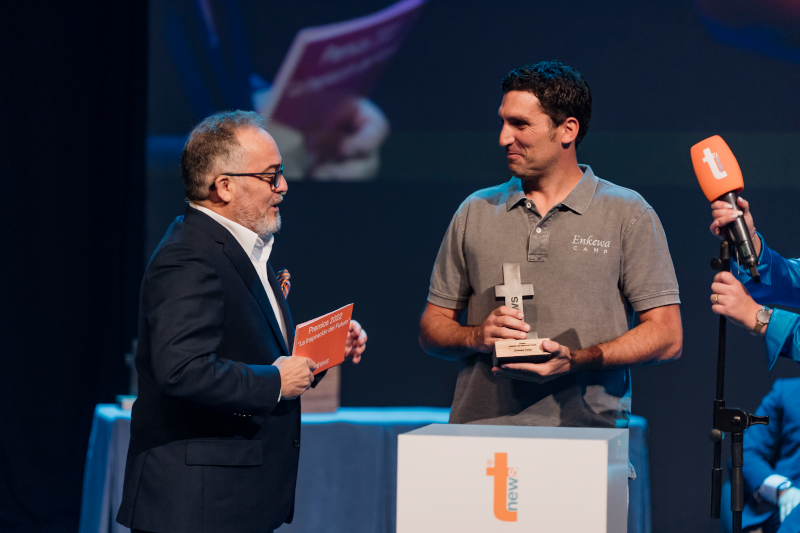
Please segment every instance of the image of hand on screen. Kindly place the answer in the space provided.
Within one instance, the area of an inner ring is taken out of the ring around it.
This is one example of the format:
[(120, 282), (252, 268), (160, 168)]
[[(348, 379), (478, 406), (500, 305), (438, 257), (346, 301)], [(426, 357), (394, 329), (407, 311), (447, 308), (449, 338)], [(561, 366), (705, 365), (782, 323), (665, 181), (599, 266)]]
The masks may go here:
[[(151, 34), (151, 80), (150, 125), (151, 135), (186, 135), (186, 125), (229, 109), (253, 109), (265, 117), (269, 131), (281, 147), (285, 157), (285, 175), (288, 179), (347, 180), (367, 180), (376, 177), (380, 169), (380, 149), (389, 135), (389, 120), (369, 95), (413, 25), (423, 2), (419, 0), (403, 0), (371, 15), (367, 11), (354, 19), (352, 9), (324, 17), (296, 17), (289, 20), (271, 20), (279, 10), (244, 0), (225, 2), (218, 0), (169, 0), (153, 7)], [(281, 31), (264, 30), (265, 26), (277, 25)], [(287, 41), (288, 32), (295, 34), (294, 41)]]
[[(354, 181), (371, 179), (377, 176), (380, 166), (380, 149), (389, 135), (389, 121), (378, 106), (366, 98), (351, 98), (341, 108), (334, 126), (321, 133), (303, 132), (274, 119), (268, 120), (267, 129), (281, 147), (286, 165), (286, 179), (304, 179)], [(271, 90), (265, 89), (253, 93), (254, 109), (263, 115), (264, 108), (269, 99)]]

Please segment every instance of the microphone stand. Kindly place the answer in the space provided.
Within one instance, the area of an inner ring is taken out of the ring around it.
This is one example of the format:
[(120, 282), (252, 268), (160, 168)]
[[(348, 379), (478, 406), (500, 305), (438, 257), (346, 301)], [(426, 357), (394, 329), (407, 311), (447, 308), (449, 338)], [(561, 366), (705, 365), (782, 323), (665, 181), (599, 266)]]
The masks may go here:
[[(744, 508), (743, 451), (743, 433), (752, 425), (759, 424), (768, 425), (770, 417), (752, 415), (740, 409), (726, 408), (724, 398), (724, 385), (727, 318), (721, 315), (719, 319), (719, 330), (716, 396), (713, 413), (713, 428), (709, 435), (710, 440), (714, 442), (714, 465), (712, 471), (711, 519), (720, 519), (722, 479), (721, 456), (724, 433), (731, 433), (731, 454), (732, 458), (731, 481), (731, 504), (733, 533), (742, 533), (742, 512)], [(727, 238), (721, 242), (719, 258), (712, 259), (711, 267), (719, 272), (730, 271), (730, 252), (731, 244)]]

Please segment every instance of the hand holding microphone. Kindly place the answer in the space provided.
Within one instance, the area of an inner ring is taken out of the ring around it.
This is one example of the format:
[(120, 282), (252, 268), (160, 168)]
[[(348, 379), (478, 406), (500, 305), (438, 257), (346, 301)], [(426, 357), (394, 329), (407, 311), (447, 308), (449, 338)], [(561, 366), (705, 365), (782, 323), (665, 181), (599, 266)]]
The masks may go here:
[[(743, 217), (733, 211), (741, 206), (738, 195), (743, 189), (743, 178), (737, 161), (730, 149), (722, 138), (715, 135), (698, 143), (691, 148), (691, 156), (695, 172), (703, 192), (711, 203), (715, 213), (715, 222), (711, 228), (713, 233), (717, 234), (715, 230), (724, 231), (736, 253), (737, 260), (741, 266), (749, 270), (754, 282), (760, 282), (760, 277), (757, 270), (758, 256), (751, 237), (754, 233), (751, 216), (749, 228)], [(727, 220), (724, 212), (729, 209)], [(716, 215), (720, 215), (719, 220)]]
[(724, 228), (726, 225), (740, 217), (746, 222), (747, 229), (753, 243), (756, 256), (760, 255), (761, 245), (760, 239), (756, 233), (753, 218), (749, 208), (749, 203), (740, 196), (738, 199), (738, 206), (732, 206), (726, 202), (720, 200), (716, 201), (711, 204), (713, 220), (710, 229), (712, 234), (721, 238), (725, 235)]
[[(753, 332), (757, 319), (757, 312), (763, 307), (754, 301), (745, 287), (736, 278), (731, 272), (719, 272), (715, 277), (711, 289), (712, 293), (710, 297), (712, 304), (712, 311), (716, 314), (725, 316), (735, 324)], [(758, 333), (764, 334), (763, 330)]]

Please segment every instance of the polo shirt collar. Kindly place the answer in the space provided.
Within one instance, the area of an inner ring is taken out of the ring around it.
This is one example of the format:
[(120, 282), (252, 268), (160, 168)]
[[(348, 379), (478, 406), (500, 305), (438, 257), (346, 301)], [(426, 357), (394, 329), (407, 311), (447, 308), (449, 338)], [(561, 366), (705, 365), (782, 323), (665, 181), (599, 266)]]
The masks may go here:
[[(561, 203), (568, 208), (579, 214), (583, 214), (588, 208), (594, 196), (598, 183), (598, 179), (593, 173), (590, 166), (578, 164), (579, 168), (584, 172), (582, 178), (565, 199)], [(511, 209), (526, 198), (521, 179), (513, 176), (509, 182), (506, 202), (507, 210)]]
[(506, 202), (507, 210), (510, 210), (519, 203), (526, 199), (522, 184), (522, 180), (516, 177), (512, 177), (508, 185), (507, 198)]
[(578, 165), (584, 172), (583, 176), (579, 182), (561, 203), (578, 214), (583, 214), (588, 208), (595, 194), (598, 183), (598, 179), (588, 165)]

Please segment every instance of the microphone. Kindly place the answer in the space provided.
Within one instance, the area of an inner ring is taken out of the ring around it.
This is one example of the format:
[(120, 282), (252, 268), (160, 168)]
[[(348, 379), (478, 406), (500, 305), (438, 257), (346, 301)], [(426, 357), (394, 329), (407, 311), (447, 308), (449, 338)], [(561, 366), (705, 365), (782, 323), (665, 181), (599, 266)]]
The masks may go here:
[[(731, 150), (720, 136), (714, 135), (694, 145), (691, 149), (691, 156), (694, 170), (700, 185), (705, 195), (710, 202), (720, 200), (728, 203), (738, 210), (738, 195), (743, 189), (743, 179), (739, 165)], [(758, 260), (750, 235), (743, 217), (739, 217), (725, 227), (729, 241), (737, 251), (739, 264), (749, 270), (754, 282), (759, 283), (760, 277), (757, 272)]]

